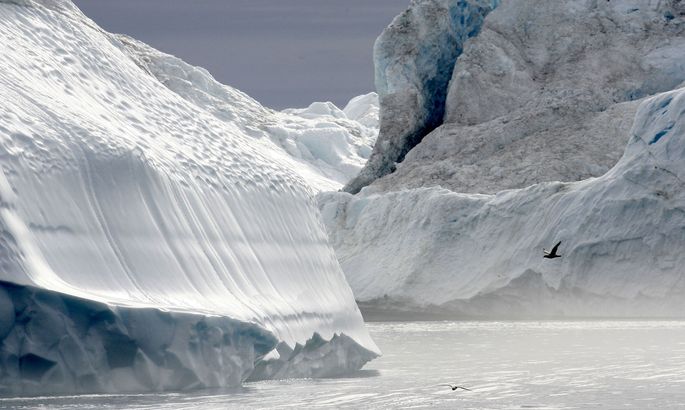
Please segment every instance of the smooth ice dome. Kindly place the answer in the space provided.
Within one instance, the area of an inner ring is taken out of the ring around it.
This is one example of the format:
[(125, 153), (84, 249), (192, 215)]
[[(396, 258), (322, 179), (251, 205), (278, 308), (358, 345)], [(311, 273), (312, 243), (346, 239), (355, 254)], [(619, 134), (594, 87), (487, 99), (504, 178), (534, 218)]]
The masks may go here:
[[(344, 134), (345, 126), (330, 120), (313, 120), (267, 110), (240, 92), (216, 83), (207, 73), (128, 38), (105, 33), (67, 1), (26, 1), (0, 3), (0, 101), (4, 102), (0, 118), (0, 278), (3, 282), (0, 294), (0, 389), (7, 394), (26, 393), (181, 389), (234, 385), (251, 376), (274, 377), (333, 375), (358, 368), (379, 353), (365, 329), (357, 306), (327, 239), (311, 194), (322, 185), (336, 185), (316, 160), (290, 155), (291, 134), (308, 134), (313, 129)], [(353, 121), (345, 120), (353, 128), (367, 128)], [(310, 186), (302, 177), (312, 177)]]

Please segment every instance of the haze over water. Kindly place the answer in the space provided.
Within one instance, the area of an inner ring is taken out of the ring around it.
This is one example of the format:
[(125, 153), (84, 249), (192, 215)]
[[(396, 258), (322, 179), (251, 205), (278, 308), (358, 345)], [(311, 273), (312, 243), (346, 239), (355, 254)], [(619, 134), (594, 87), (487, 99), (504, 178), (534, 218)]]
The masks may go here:
[[(183, 409), (343, 407), (352, 408), (437, 408), (506, 409), (539, 408), (565, 409), (580, 408), (624, 408), (647, 409), (682, 408), (685, 404), (685, 321), (574, 321), (570, 322), (550, 321), (546, 322), (417, 322), (368, 324), (373, 338), (384, 352), (384, 356), (370, 363), (354, 377), (332, 379), (268, 381), (247, 384), (242, 388), (230, 391), (120, 395), (95, 395), (24, 399), (0, 399), (0, 407), (28, 409), (41, 407), (79, 409), (155, 408)], [(458, 383), (474, 390), (453, 392), (439, 383)]]

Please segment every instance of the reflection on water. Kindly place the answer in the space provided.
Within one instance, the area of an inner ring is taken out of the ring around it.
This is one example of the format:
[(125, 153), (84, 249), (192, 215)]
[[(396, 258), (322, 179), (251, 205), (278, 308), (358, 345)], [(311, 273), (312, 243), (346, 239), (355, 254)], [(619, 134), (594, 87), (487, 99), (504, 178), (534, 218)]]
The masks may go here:
[[(685, 408), (685, 322), (646, 321), (544, 322), (438, 322), (372, 323), (368, 325), (373, 337), (384, 353), (383, 357), (368, 364), (365, 369), (349, 377), (333, 379), (268, 381), (251, 383), (234, 390), (132, 395), (97, 395), (23, 399), (0, 399), (0, 407), (29, 408), (38, 407), (80, 409), (159, 408), (184, 409), (341, 407), (362, 408), (408, 408), (412, 407), (494, 409), (551, 408), (629, 408), (644, 409)], [(459, 383), (474, 391), (452, 391), (440, 383)]]

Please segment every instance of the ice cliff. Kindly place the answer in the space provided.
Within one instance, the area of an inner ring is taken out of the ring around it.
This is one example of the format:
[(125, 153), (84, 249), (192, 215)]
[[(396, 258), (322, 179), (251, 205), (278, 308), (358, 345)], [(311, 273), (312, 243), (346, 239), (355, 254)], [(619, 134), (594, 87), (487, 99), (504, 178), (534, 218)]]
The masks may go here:
[(500, 0), (413, 0), (409, 8), (393, 20), (376, 41), (374, 48), (375, 82), (382, 109), (380, 113), (380, 133), (372, 154), (362, 171), (346, 185), (345, 190), (354, 193), (378, 178), (394, 171), (396, 163), (402, 161), (407, 153), (429, 132), (442, 123), (448, 86), (457, 57), (461, 54), (466, 41), (477, 34), (482, 26), (484, 17), (498, 4)]
[[(420, 315), (471, 316), (682, 316), (685, 266), (680, 250), (685, 244), (683, 144), (683, 90), (651, 96), (680, 87), (685, 78), (685, 6), (679, 1), (503, 1), (483, 19), (479, 32), (465, 42), (444, 89), (445, 107), (440, 109), (442, 125), (408, 143), (403, 133), (405, 118), (416, 118), (416, 104), (398, 105), (387, 99), (385, 83), (397, 82), (396, 90), (416, 89), (416, 95), (430, 88), (405, 74), (434, 76), (435, 65), (404, 63), (404, 70), (386, 71), (387, 61), (408, 62), (423, 45), (421, 38), (439, 38), (444, 26), (409, 17), (438, 2), (413, 1), (409, 9), (395, 20), (376, 43), (375, 64), (386, 77), (379, 80), (381, 131), (367, 168), (346, 187), (352, 192), (371, 181), (359, 194), (321, 193), (320, 203), (330, 237), (354, 293), (369, 314), (387, 315), (389, 311), (411, 311)], [(390, 146), (408, 153), (392, 173), (380, 172), (374, 160)], [(542, 248), (551, 246), (561, 239), (562, 260), (542, 260)], [(398, 49), (388, 44), (404, 44), (412, 32), (423, 33)], [(403, 126), (387, 134), (393, 118)]]
[[(365, 329), (355, 301), (326, 238), (312, 194), (317, 188), (340, 185), (326, 171), (343, 168), (302, 148), (330, 135), (340, 141), (328, 159), (343, 162), (364, 145), (366, 124), (322, 114), (312, 119), (266, 109), (239, 91), (217, 84), (208, 73), (128, 38), (104, 32), (66, 0), (0, 1), (0, 362), (0, 393), (5, 394), (182, 389), (236, 385), (249, 377), (326, 376), (357, 369), (379, 353)], [(360, 118), (372, 107), (366, 106), (352, 104)], [(311, 177), (312, 187), (302, 177)]]
[[(639, 100), (655, 93), (674, 89), (685, 80), (685, 55), (679, 51), (685, 46), (684, 5), (676, 1), (613, 0), (609, 1), (550, 1), (538, 0), (504, 1), (483, 19), (476, 35), (466, 40), (446, 74), (435, 74), (443, 63), (436, 57), (421, 64), (413, 63), (417, 51), (426, 49), (425, 38), (436, 50), (453, 31), (439, 24), (430, 24), (412, 16), (440, 2), (424, 0), (415, 2), (386, 29), (377, 42), (374, 55), (377, 73), (377, 86), (382, 106), (379, 142), (360, 178), (347, 184), (347, 191), (353, 192), (370, 183), (385, 191), (438, 185), (459, 192), (493, 193), (502, 189), (521, 188), (538, 182), (556, 180), (573, 181), (601, 175), (614, 165), (622, 153)], [(413, 130), (417, 112), (432, 112), (434, 124), (408, 140), (403, 130)], [(427, 104), (395, 103), (395, 99), (414, 101), (414, 94), (444, 96), (444, 107)], [(452, 0), (449, 7), (463, 6), (467, 2)], [(402, 152), (401, 156), (388, 156), (387, 152)], [(405, 33), (423, 33), (418, 38)], [(432, 79), (421, 82), (415, 78)]]

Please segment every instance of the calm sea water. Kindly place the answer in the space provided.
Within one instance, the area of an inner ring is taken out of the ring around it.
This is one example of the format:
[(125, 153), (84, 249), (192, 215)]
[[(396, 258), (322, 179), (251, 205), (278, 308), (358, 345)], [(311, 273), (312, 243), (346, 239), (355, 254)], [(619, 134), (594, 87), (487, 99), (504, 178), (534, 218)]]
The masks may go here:
[[(569, 322), (552, 321), (548, 322), (439, 322), (371, 323), (368, 327), (384, 355), (351, 377), (333, 379), (272, 381), (247, 384), (238, 390), (185, 393), (118, 395), (94, 395), (23, 399), (0, 399), (0, 408), (110, 409), (130, 408), (207, 409), (242, 408), (441, 408), (502, 409), (544, 408), (549, 409), (625, 408), (646, 409), (685, 408), (685, 322), (648, 321), (619, 321)], [(474, 391), (452, 391), (440, 383), (458, 383)]]

